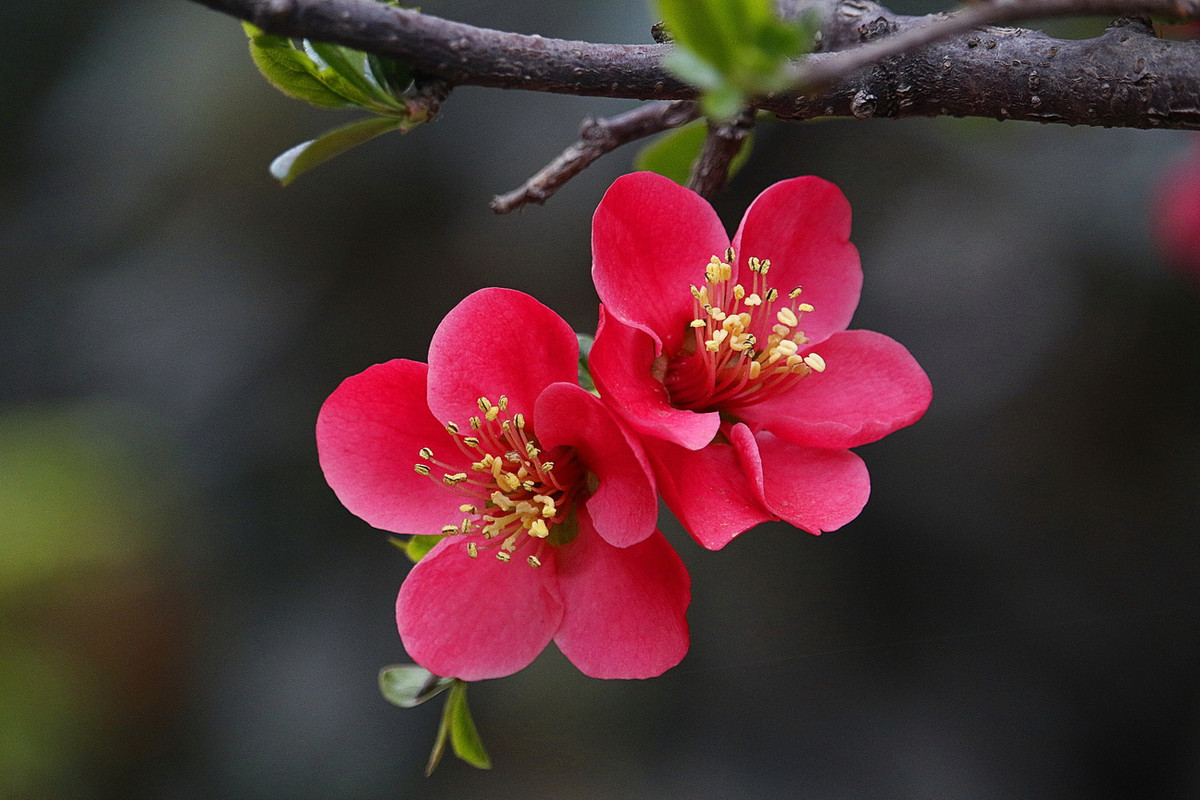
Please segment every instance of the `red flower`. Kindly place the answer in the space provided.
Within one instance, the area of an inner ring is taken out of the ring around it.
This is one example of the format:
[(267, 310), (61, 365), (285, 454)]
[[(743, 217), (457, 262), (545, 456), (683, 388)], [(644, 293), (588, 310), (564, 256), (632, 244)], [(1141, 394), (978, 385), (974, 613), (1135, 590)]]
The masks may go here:
[(1200, 137), (1197, 137), (1184, 157), (1172, 165), (1171, 172), (1163, 179), (1158, 188), (1153, 210), (1153, 221), (1156, 237), (1169, 265), (1185, 276), (1200, 289)]
[(767, 188), (751, 205), (731, 243), (713, 208), (698, 195), (661, 176), (642, 172), (618, 178), (600, 203), (593, 221), (593, 276), (602, 303), (600, 325), (589, 362), (600, 393), (642, 436), (667, 503), (700, 544), (715, 550), (758, 522), (779, 518), (814, 533), (836, 529), (859, 514), (869, 494), (869, 478), (863, 462), (847, 448), (874, 441), (919, 419), (932, 399), (929, 380), (905, 347), (878, 333), (846, 329), (857, 305), (863, 277), (856, 249), (849, 243), (850, 207), (836, 186), (812, 176), (784, 181)]
[(401, 359), (377, 365), (343, 382), (322, 407), (317, 424), (318, 455), (327, 480), (347, 508), (377, 528), (400, 533), (448, 535), (413, 568), (401, 587), (396, 608), (400, 636), (411, 657), (434, 674), (476, 680), (510, 675), (528, 665), (552, 639), (581, 671), (596, 678), (655, 677), (679, 662), (689, 646), (685, 612), (690, 599), (689, 578), (679, 558), (656, 529), (657, 493), (644, 454), (600, 400), (577, 385), (577, 337), (563, 320), (528, 295), (503, 289), (484, 289), (466, 298), (441, 322), (430, 345), (429, 365)]

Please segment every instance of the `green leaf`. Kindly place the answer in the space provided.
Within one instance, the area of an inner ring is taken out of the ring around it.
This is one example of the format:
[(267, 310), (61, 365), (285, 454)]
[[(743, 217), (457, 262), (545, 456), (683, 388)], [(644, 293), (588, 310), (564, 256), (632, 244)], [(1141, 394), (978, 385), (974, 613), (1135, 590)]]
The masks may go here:
[(403, 548), (408, 556), (414, 563), (418, 562), (445, 537), (441, 535), (414, 535), (405, 544)]
[(476, 768), (491, 769), (491, 761), (485, 749), (469, 710), (466, 697), (467, 683), (456, 679), (446, 704), (445, 717), (449, 718), (450, 729), (449, 733), (450, 743), (456, 756)]
[(369, 61), (366, 53), (336, 45), (305, 40), (305, 48), (325, 65), (321, 70), (322, 78), (340, 92), (356, 100), (357, 104), (367, 108), (384, 111), (405, 111), (404, 105), (378, 83), (373, 75), (369, 75)]
[[(693, 163), (700, 154), (707, 136), (707, 123), (703, 120), (697, 120), (664, 134), (643, 148), (635, 158), (635, 168), (640, 171), (651, 171), (672, 179), (683, 186), (687, 184)], [(730, 178), (746, 163), (752, 149), (753, 137), (752, 133), (746, 139), (740, 152), (733, 159), (729, 168)]]
[(784, 21), (775, 15), (773, 0), (658, 0), (658, 9), (677, 46), (664, 63), (674, 74), (701, 90), (705, 114), (717, 119), (730, 119), (752, 98), (787, 88), (791, 82), (787, 59), (801, 54), (812, 40), (812, 23)]
[(290, 40), (283, 37), (268, 35), (249, 23), (242, 23), (249, 38), (249, 48), (253, 60), (262, 75), (277, 89), (286, 95), (320, 107), (335, 108), (355, 105), (350, 100), (332, 90), (314, 74), (315, 67), (306, 54), (294, 47)]
[(387, 132), (397, 130), (408, 131), (413, 125), (405, 120), (392, 117), (371, 117), (334, 130), (314, 140), (307, 141), (288, 150), (276, 158), (270, 166), (270, 173), (283, 184), (287, 185), (298, 176), (334, 157)]
[(384, 667), (379, 674), (379, 683), (381, 692), (388, 701), (402, 708), (412, 708), (425, 702), (451, 688), (455, 679), (436, 676), (418, 665), (412, 664), (401, 664)]

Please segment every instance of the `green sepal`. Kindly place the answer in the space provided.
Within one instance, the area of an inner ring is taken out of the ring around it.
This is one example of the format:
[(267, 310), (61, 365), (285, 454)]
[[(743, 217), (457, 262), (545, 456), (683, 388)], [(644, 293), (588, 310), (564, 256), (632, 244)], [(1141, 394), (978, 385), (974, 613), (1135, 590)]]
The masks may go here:
[(304, 52), (297, 49), (288, 38), (267, 34), (248, 22), (243, 22), (243, 27), (249, 39), (249, 48), (252, 59), (262, 75), (277, 89), (287, 96), (307, 102), (318, 107), (335, 108), (353, 106), (353, 102), (329, 88), (314, 72), (315, 66)]
[[(651, 171), (669, 178), (682, 185), (686, 185), (690, 176), (691, 167), (702, 151), (707, 135), (707, 123), (703, 120), (697, 120), (664, 134), (642, 148), (635, 158), (635, 169), (642, 171)], [(753, 146), (753, 132), (744, 141), (742, 148), (733, 159), (729, 167), (729, 178), (738, 172), (748, 159)]]
[(379, 684), (382, 695), (391, 703), (403, 708), (411, 708), (417, 706), (450, 689), (455, 679), (437, 676), (415, 664), (397, 664), (381, 668), (379, 675)]
[(588, 359), (594, 340), (593, 335), (576, 332), (579, 345), (578, 368), (578, 379), (582, 388), (594, 394), (598, 394), (594, 381), (591, 374)]
[(404, 548), (407, 555), (414, 563), (418, 562), (434, 548), (445, 536), (440, 535), (412, 535), (405, 544)]
[(411, 129), (412, 123), (393, 117), (370, 117), (333, 130), (316, 139), (299, 144), (278, 156), (269, 167), (271, 174), (285, 186), (301, 174), (375, 137), (395, 130), (406, 131)]

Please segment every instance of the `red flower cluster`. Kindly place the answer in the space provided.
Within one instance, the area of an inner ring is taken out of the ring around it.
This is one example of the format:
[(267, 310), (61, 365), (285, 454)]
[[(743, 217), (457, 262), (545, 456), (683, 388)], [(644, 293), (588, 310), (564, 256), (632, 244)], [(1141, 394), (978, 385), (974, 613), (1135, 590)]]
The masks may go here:
[(596, 211), (593, 227), (594, 277), (603, 305), (590, 365), (600, 397), (579, 386), (577, 337), (563, 320), (529, 296), (506, 289), (485, 289), (467, 297), (442, 321), (431, 342), (428, 365), (401, 359), (378, 365), (344, 381), (323, 406), (316, 426), (319, 457), (328, 482), (348, 509), (376, 527), (400, 533), (445, 535), (404, 580), (395, 609), (401, 638), (412, 659), (435, 674), (473, 680), (509, 675), (528, 665), (551, 640), (586, 674), (606, 678), (654, 677), (680, 662), (688, 647), (689, 576), (655, 525), (659, 492), (695, 539), (714, 550), (762, 520), (783, 519), (814, 533), (835, 529), (858, 515), (870, 490), (865, 465), (849, 448), (875, 440), (918, 419), (930, 403), (930, 382), (906, 349), (881, 334), (847, 330), (863, 280), (856, 250), (849, 242), (850, 207), (835, 186), (811, 177), (774, 184), (752, 204), (731, 242), (710, 205), (668, 179), (643, 172), (618, 179)]

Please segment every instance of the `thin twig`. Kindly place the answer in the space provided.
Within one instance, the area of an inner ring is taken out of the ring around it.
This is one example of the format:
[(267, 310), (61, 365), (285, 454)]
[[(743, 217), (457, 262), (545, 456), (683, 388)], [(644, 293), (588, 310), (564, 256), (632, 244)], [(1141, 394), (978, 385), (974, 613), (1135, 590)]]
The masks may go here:
[(517, 189), (494, 198), (491, 203), (492, 210), (498, 214), (508, 213), (529, 203), (543, 203), (568, 181), (600, 157), (627, 143), (685, 124), (698, 116), (696, 104), (690, 101), (674, 101), (640, 107), (625, 113), (606, 118), (587, 118), (581, 126), (580, 139)]
[(728, 180), (730, 167), (734, 159), (742, 149), (753, 127), (755, 119), (753, 109), (743, 109), (733, 120), (726, 122), (709, 121), (708, 133), (702, 150), (692, 167), (687, 186), (705, 198), (711, 198), (723, 190)]

